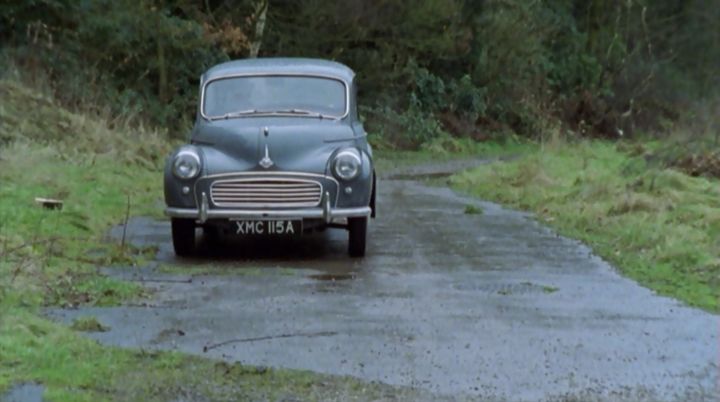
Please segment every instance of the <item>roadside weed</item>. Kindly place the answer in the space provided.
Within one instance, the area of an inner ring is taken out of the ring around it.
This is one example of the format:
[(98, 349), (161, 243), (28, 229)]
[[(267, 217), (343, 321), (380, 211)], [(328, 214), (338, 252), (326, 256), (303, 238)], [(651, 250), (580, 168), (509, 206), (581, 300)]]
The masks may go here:
[(482, 208), (478, 207), (478, 206), (470, 204), (469, 204), (465, 206), (464, 210), (464, 214), (471, 215), (479, 215), (483, 213), (483, 212)]
[(111, 328), (104, 325), (98, 321), (95, 317), (89, 316), (85, 316), (83, 317), (79, 317), (74, 320), (70, 326), (70, 328), (76, 331), (87, 332), (107, 332)]

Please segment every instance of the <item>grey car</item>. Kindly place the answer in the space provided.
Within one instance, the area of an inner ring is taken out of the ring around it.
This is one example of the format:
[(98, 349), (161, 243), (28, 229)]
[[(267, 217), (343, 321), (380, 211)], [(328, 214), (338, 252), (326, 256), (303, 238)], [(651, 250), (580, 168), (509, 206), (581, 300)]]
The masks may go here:
[(376, 179), (372, 151), (362, 124), (358, 119), (355, 74), (350, 68), (339, 63), (323, 60), (291, 58), (261, 58), (227, 62), (213, 67), (202, 75), (196, 120), (189, 143), (180, 147), (168, 157), (164, 173), (165, 214), (171, 217), (172, 237), (175, 253), (180, 256), (192, 255), (196, 248), (196, 228), (201, 227), (211, 240), (217, 235), (260, 236), (294, 236), (330, 228), (346, 229), (349, 233), (348, 252), (353, 257), (363, 256), (366, 250), (368, 219), (375, 216)]

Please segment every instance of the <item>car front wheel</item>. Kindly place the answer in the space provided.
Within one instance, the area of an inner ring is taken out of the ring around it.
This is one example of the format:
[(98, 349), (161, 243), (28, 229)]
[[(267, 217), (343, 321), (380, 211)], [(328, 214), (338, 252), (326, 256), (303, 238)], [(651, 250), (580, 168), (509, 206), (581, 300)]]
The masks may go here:
[(171, 222), (173, 246), (176, 255), (183, 257), (192, 255), (195, 250), (195, 222), (191, 219), (172, 218)]
[(365, 254), (367, 237), (368, 217), (359, 217), (357, 218), (348, 218), (349, 241), (348, 248), (349, 255), (352, 257), (363, 257)]

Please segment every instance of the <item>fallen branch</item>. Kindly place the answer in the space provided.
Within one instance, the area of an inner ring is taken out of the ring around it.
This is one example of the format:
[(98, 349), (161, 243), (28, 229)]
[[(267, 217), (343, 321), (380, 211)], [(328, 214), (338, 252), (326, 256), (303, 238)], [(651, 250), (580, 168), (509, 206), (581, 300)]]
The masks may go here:
[(126, 234), (130, 211), (130, 195), (128, 192), (127, 197), (127, 203), (125, 217), (123, 226), (123, 230), (121, 242), (121, 251), (124, 252), (125, 248)]
[(205, 353), (213, 349), (228, 345), (228, 344), (260, 341), (283, 338), (300, 337), (309, 337), (307, 338), (326, 336), (333, 336), (339, 333), (332, 331), (320, 331), (322, 332), (308, 333), (282, 334), (281, 335), (267, 336), (251, 338), (247, 338), (230, 340), (222, 342), (215, 344), (207, 345), (203, 347), (203, 352)]

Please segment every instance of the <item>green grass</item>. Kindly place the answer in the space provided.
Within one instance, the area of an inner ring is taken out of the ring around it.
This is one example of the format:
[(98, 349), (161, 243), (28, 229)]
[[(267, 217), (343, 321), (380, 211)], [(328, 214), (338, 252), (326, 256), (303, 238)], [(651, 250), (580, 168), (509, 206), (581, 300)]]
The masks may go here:
[[(123, 222), (129, 199), (131, 213), (159, 215), (156, 205), (160, 198), (161, 190), (157, 171), (131, 166), (108, 158), (98, 158), (93, 161), (67, 161), (51, 147), (35, 144), (15, 144), (0, 149), (0, 242), (0, 295), (26, 305), (91, 303), (103, 306), (142, 292), (136, 286), (95, 275), (95, 267), (99, 264), (108, 264), (131, 256), (135, 252), (131, 248), (101, 241), (102, 235), (110, 225)], [(40, 207), (34, 201), (35, 197), (61, 198), (64, 202), (63, 210), (51, 210)], [(104, 251), (102, 257), (87, 257), (91, 249)]]
[(632, 156), (620, 150), (629, 148), (598, 140), (545, 148), (516, 160), (485, 165), (453, 176), (450, 181), (456, 189), (512, 207), (535, 212), (538, 219), (556, 228), (564, 235), (581, 240), (592, 247), (595, 252), (618, 267), (623, 273), (661, 294), (675, 297), (689, 304), (715, 312), (720, 311), (720, 181), (689, 176), (675, 170), (660, 168), (647, 164), (643, 156)]
[[(109, 226), (124, 222), (129, 204), (129, 215), (160, 216), (162, 208), (162, 162), (172, 146), (157, 133), (131, 128), (110, 128), (108, 124), (63, 110), (51, 100), (13, 82), (0, 80), (0, 396), (16, 383), (37, 382), (45, 387), (44, 401), (278, 400), (288, 397), (306, 400), (372, 400), (390, 395), (410, 400), (415, 399), (411, 391), (374, 384), (367, 384), (351, 378), (321, 375), (305, 371), (260, 369), (168, 352), (149, 352), (106, 347), (84, 337), (78, 331), (107, 329), (93, 317), (85, 317), (66, 327), (43, 318), (41, 312), (44, 306), (115, 305), (123, 301), (149, 296), (141, 286), (102, 275), (97, 267), (115, 265), (131, 268), (149, 258), (157, 250), (143, 249), (104, 240)], [(34, 203), (35, 197), (57, 198), (63, 201), (62, 210), (50, 210)]]

